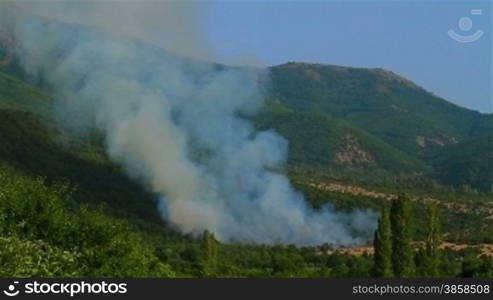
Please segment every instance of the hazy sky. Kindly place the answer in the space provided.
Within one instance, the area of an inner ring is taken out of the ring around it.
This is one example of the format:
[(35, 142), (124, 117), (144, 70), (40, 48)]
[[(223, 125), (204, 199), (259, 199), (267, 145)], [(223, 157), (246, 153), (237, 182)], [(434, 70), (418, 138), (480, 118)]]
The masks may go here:
[[(376, 1), (372, 2), (324, 1), (251, 1), (224, 1), (202, 2), (204, 15), (204, 29), (216, 52), (216, 59), (222, 62), (273, 65), (291, 61), (315, 62), (360, 67), (380, 67), (389, 69), (414, 81), (425, 88), (450, 101), (466, 107), (484, 112), (493, 112), (492, 84), (492, 1), (422, 1), (404, 2)], [(463, 35), (472, 35), (478, 30), (484, 31), (483, 36), (473, 43), (460, 43), (453, 40), (446, 32), (451, 29)], [(458, 24), (460, 18), (468, 18), (473, 22), (468, 24), (468, 19), (463, 19), (462, 27), (468, 31), (461, 30)], [(471, 14), (471, 9), (482, 9), (482, 15)]]

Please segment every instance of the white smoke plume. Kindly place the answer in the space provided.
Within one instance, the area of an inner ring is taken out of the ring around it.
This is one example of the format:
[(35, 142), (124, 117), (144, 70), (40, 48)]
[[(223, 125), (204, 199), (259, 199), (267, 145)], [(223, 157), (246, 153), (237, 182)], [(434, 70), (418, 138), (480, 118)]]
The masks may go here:
[[(267, 70), (260, 68), (230, 68), (203, 62), (199, 59), (212, 59), (212, 53), (200, 30), (198, 6), (193, 2), (96, 1), (16, 1), (16, 7), (4, 1), (0, 6), (0, 24), (14, 36), (16, 54), (28, 73), (41, 76), (55, 88), (58, 105), (64, 116), (82, 127), (89, 120), (106, 135), (107, 150), (110, 156), (124, 165), (129, 174), (144, 181), (155, 192), (161, 196), (159, 207), (165, 220), (185, 233), (200, 234), (206, 229), (215, 233), (219, 240), (226, 242), (279, 243), (305, 245), (329, 243), (337, 245), (351, 245), (364, 242), (375, 227), (375, 215), (367, 212), (336, 213), (328, 206), (317, 212), (307, 206), (303, 196), (292, 188), (287, 178), (274, 170), (286, 163), (287, 141), (272, 131), (256, 132), (250, 123), (238, 115), (253, 113), (263, 104), (262, 84), (268, 76)], [(175, 54), (192, 58), (181, 58)]]

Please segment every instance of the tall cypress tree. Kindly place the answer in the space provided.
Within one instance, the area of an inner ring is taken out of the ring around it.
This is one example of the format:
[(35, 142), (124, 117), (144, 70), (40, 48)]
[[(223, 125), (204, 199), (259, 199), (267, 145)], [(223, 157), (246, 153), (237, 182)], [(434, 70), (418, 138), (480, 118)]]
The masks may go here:
[(201, 261), (202, 271), (204, 276), (209, 277), (214, 276), (216, 272), (217, 258), (217, 242), (215, 238), (213, 233), (212, 233), (207, 230), (203, 233), (200, 247), (201, 253)]
[(435, 277), (439, 276), (440, 254), (441, 237), (440, 228), (440, 221), (437, 202), (433, 202), (427, 206), (426, 215), (427, 216), (426, 223), (425, 255), (425, 268), (426, 276)]
[(392, 238), (392, 253), (391, 257), (394, 275), (397, 277), (410, 277), (414, 275), (414, 252), (412, 244), (413, 235), (412, 224), (412, 207), (410, 199), (407, 195), (400, 195), (398, 198), (393, 200), (392, 203), (390, 215)]
[(386, 205), (382, 211), (381, 217), (378, 222), (378, 227), (375, 232), (374, 241), (374, 262), (373, 275), (376, 277), (392, 277), (393, 274), (392, 269), (391, 252), (392, 254), (390, 215), (389, 209)]

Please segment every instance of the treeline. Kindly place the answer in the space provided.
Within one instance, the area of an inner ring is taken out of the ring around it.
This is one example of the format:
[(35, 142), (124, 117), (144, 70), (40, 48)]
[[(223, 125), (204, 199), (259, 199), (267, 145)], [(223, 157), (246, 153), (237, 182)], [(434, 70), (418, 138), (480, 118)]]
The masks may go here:
[(423, 245), (414, 243), (412, 227), (415, 219), (410, 213), (412, 204), (404, 198), (395, 201), (391, 207), (384, 209), (375, 237), (376, 255), (366, 254), (358, 257), (316, 247), (297, 247), (293, 245), (279, 245), (275, 246), (219, 243), (211, 232), (204, 232), (201, 236), (195, 237), (165, 231), (164, 226), (113, 215), (111, 206), (97, 207), (85, 204), (73, 198), (74, 189), (69, 183), (46, 183), (43, 179), (24, 174), (9, 166), (0, 164), (0, 277), (323, 277), (422, 276), (493, 276), (493, 258), (479, 257), (475, 248), (459, 252), (439, 249), (440, 235), (438, 214), (433, 205), (428, 208), (427, 227), (427, 237)]
[[(368, 257), (357, 259), (343, 255), (318, 255), (315, 248), (300, 248), (293, 246), (268, 246), (219, 243), (212, 233), (206, 232), (200, 237), (192, 237), (166, 231), (164, 224), (156, 224), (139, 219), (114, 215), (112, 206), (85, 204), (75, 197), (75, 188), (67, 182), (47, 182), (43, 177), (36, 177), (0, 162), (0, 277), (349, 277), (369, 276), (371, 261)], [(121, 192), (122, 206), (126, 205), (126, 195)]]
[(170, 266), (157, 257), (152, 246), (140, 235), (133, 230), (129, 223), (109, 216), (102, 210), (79, 204), (72, 200), (73, 188), (64, 182), (48, 187), (41, 178), (34, 179), (19, 173), (12, 168), (0, 165), (0, 277), (164, 277), (175, 276)]
[[(375, 277), (438, 277), (451, 275), (445, 270), (450, 262), (443, 258), (444, 250), (441, 249), (442, 239), (438, 206), (436, 202), (429, 203), (426, 208), (425, 232), (424, 241), (416, 242), (413, 237), (414, 229), (412, 203), (407, 195), (400, 195), (397, 199), (393, 200), (390, 207), (385, 206), (382, 211), (374, 237), (374, 263), (371, 274)], [(493, 277), (493, 260), (485, 255), (473, 255), (469, 254), (462, 259), (461, 270), (456, 276), (465, 277), (472, 276)]]
[(457, 193), (453, 193), (436, 190), (432, 192), (402, 188), (387, 189), (382, 187), (362, 186), (350, 181), (335, 181), (325, 178), (320, 178), (313, 174), (303, 174), (295, 173), (290, 174), (290, 178), (297, 190), (302, 191), (310, 205), (316, 209), (320, 209), (326, 204), (333, 206), (336, 210), (349, 212), (355, 209), (369, 209), (375, 211), (382, 211), (389, 202), (385, 199), (326, 190), (311, 185), (305, 178), (310, 178), (314, 183), (334, 182), (343, 185), (360, 187), (379, 193), (397, 195), (401, 193), (409, 193), (413, 204), (411, 209), (413, 217), (413, 235), (415, 240), (425, 240), (427, 205), (430, 199), (436, 199), (438, 208), (441, 216), (439, 225), (446, 230), (447, 241), (457, 243), (463, 243), (472, 245), (484, 243), (493, 244), (493, 222), (490, 210), (491, 197), (486, 195)]

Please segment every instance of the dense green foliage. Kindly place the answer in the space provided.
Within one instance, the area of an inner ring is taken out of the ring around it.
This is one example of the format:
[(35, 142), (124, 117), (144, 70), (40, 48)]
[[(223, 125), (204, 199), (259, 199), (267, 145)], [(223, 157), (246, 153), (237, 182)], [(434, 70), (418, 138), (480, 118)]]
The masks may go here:
[[(332, 168), (349, 172), (353, 169), (369, 171), (381, 169), (396, 174), (400, 173), (423, 172), (427, 170), (426, 166), (421, 162), (383, 142), (379, 139), (355, 127), (348, 124), (344, 121), (319, 112), (299, 112), (285, 107), (282, 103), (274, 100), (268, 104), (256, 118), (257, 128), (261, 130), (273, 129), (284, 137), (290, 142), (289, 153), (289, 162), (294, 165), (301, 165), (313, 168), (325, 169)], [(347, 158), (342, 157), (345, 152), (349, 154)], [(363, 149), (364, 152), (357, 153)], [(351, 157), (354, 150), (355, 154)]]
[[(51, 114), (52, 102), (49, 90), (28, 83), (17, 68), (7, 68), (8, 74), (0, 71), (0, 276), (39, 277), (69, 276), (126, 277), (362, 277), (373, 276), (376, 269), (372, 255), (355, 256), (335, 251), (330, 246), (310, 247), (222, 244), (215, 239), (212, 233), (206, 232), (201, 236), (185, 236), (175, 232), (160, 220), (152, 195), (138, 182), (127, 177), (119, 166), (105, 155), (100, 138), (80, 139), (56, 126)], [(330, 202), (336, 210), (348, 211), (358, 208), (380, 211), (388, 201), (365, 196), (323, 191), (308, 184), (313, 181), (335, 179), (352, 184), (370, 184), (393, 192), (405, 188), (416, 194), (421, 202), (430, 193), (453, 203), (477, 207), (475, 211), (448, 209), (449, 202), (439, 203), (438, 208), (444, 219), (431, 222), (423, 205), (414, 205), (413, 210), (396, 210), (409, 221), (412, 214), (416, 231), (416, 239), (425, 241), (429, 247), (425, 254), (435, 257), (433, 247), (438, 239), (433, 233), (437, 221), (447, 230), (448, 239), (471, 243), (492, 242), (493, 225), (487, 221), (488, 211), (482, 209), (491, 203), (487, 193), (475, 193), (474, 188), (489, 192), (488, 179), (482, 180), (477, 176), (491, 176), (491, 167), (482, 163), (488, 158), (483, 149), (491, 141), (483, 136), (489, 129), (491, 118), (447, 104), (436, 98), (429, 104), (429, 94), (420, 90), (408, 91), (408, 82), (399, 87), (384, 80), (389, 74), (369, 70), (295, 64), (273, 68), (271, 97), (268, 104), (254, 120), (258, 129), (275, 129), (290, 142), (288, 171), (297, 188), (304, 192), (310, 204), (317, 209)], [(405, 253), (417, 260), (416, 276), (429, 276), (435, 272), (442, 276), (493, 276), (493, 258), (479, 257), (475, 248), (459, 252), (445, 250), (431, 271), (419, 263), (420, 253)], [(423, 150), (415, 144), (416, 134), (435, 138), (434, 133), (483, 140), (472, 146), (466, 142)], [(402, 119), (389, 99), (398, 99), (397, 109), (413, 110), (409, 117)], [(470, 188), (452, 190), (445, 186), (434, 183), (438, 181), (459, 187), (468, 184)], [(429, 124), (430, 113), (422, 114), (427, 109), (440, 115)], [(432, 182), (425, 186), (428, 190), (416, 189), (417, 183)], [(376, 235), (387, 240), (385, 229)], [(469, 170), (476, 170), (468, 176), (459, 176)], [(407, 103), (413, 98), (421, 105)], [(404, 239), (408, 244), (411, 240), (407, 234)], [(380, 226), (387, 229), (391, 221)], [(385, 97), (376, 94), (386, 90)], [(472, 152), (475, 158), (467, 160)]]
[(7, 166), (2, 166), (0, 170), (0, 256), (1, 276), (41, 277), (142, 277), (202, 276), (213, 277), (221, 276), (236, 277), (281, 277), (369, 276), (372, 260), (368, 257), (354, 258), (343, 254), (323, 255), (317, 254), (317, 248), (299, 248), (287, 246), (256, 246), (219, 244), (211, 233), (207, 232), (198, 240), (167, 234), (151, 227), (144, 232), (126, 219), (111, 217), (102, 209), (93, 208), (79, 204), (72, 198), (73, 189), (65, 184), (58, 184), (48, 187), (42, 179), (34, 179), (22, 174)]
[(440, 220), (438, 206), (435, 201), (427, 206), (426, 215), (426, 227), (425, 244), (422, 255), (422, 268), (421, 272), (427, 276), (431, 277), (435, 277), (439, 276), (439, 269), (440, 257), (441, 253), (440, 246), (442, 242), (441, 237)]
[(104, 203), (116, 209), (120, 208), (121, 194), (128, 195), (124, 213), (136, 214), (150, 219), (159, 220), (151, 197), (139, 184), (126, 177), (117, 165), (104, 156), (103, 149), (99, 146), (90, 145), (75, 141), (70, 137), (59, 132), (54, 126), (33, 113), (15, 110), (0, 110), (0, 159), (29, 174), (46, 177), (48, 183), (64, 180), (68, 180), (79, 187), (73, 197), (84, 202), (90, 202), (98, 204)]
[(393, 274), (398, 277), (409, 277), (415, 275), (414, 264), (414, 252), (412, 244), (413, 238), (412, 208), (410, 199), (406, 195), (402, 195), (392, 201), (390, 213), (390, 218), (392, 237), (392, 253), (391, 258), (393, 270)]
[(13, 109), (34, 112), (43, 115), (48, 115), (50, 111), (50, 106), (48, 105), (51, 101), (49, 93), (43, 89), (36, 87), (8, 74), (0, 72), (0, 109)]
[[(473, 188), (489, 192), (493, 183), (491, 162), (493, 125), (493, 114), (483, 114), (460, 107), (430, 93), (406, 79), (386, 70), (355, 68), (314, 64), (289, 63), (270, 68), (272, 78), (270, 90), (276, 110), (270, 108), (260, 119), (261, 128), (274, 128), (294, 145), (290, 152), (292, 162), (313, 168), (313, 162), (319, 161), (317, 168), (326, 169), (338, 168), (339, 173), (352, 172), (355, 167), (366, 168), (370, 165), (375, 169), (385, 170), (374, 178), (374, 182), (381, 182), (385, 178), (392, 179), (406, 172), (415, 182), (425, 177), (427, 181), (435, 180), (456, 186), (467, 184)], [(347, 159), (342, 162), (333, 156), (340, 145)], [(471, 139), (482, 138), (482, 142), (471, 144)], [(349, 134), (353, 139), (343, 139)], [(471, 154), (477, 154), (471, 160)]]
[(205, 230), (202, 237), (201, 245), (200, 249), (201, 255), (200, 260), (202, 268), (203, 276), (206, 277), (214, 276), (217, 272), (217, 267), (218, 263), (217, 252), (218, 243), (215, 238), (213, 233), (208, 232), (210, 231)]
[(391, 277), (395, 274), (398, 277), (410, 277), (414, 276), (429, 277), (438, 277), (443, 274), (441, 269), (442, 258), (440, 222), (438, 206), (436, 202), (428, 204), (426, 210), (426, 227), (424, 245), (414, 242), (412, 236), (412, 227), (414, 223), (411, 212), (410, 200), (406, 196), (402, 195), (393, 201), (390, 210), (385, 206), (380, 217), (378, 227), (375, 232), (374, 245), (374, 259), (373, 276), (378, 277)]
[(375, 233), (374, 242), (374, 261), (373, 276), (378, 277), (390, 277), (393, 275), (392, 260), (392, 236), (390, 220), (390, 214), (389, 210), (386, 206), (383, 210), (378, 223), (378, 227)]
[(0, 250), (1, 263), (4, 276), (42, 276), (53, 277), (57, 276), (120, 277), (135, 276), (139, 277), (170, 276), (175, 275), (168, 266), (160, 261), (155, 254), (152, 247), (139, 236), (131, 231), (129, 224), (107, 216), (101, 211), (74, 204), (71, 199), (72, 188), (65, 184), (58, 184), (48, 188), (41, 179), (32, 179), (3, 166), (0, 170)]
[(436, 171), (438, 177), (443, 179), (444, 183), (461, 188), (466, 189), (475, 188), (484, 191), (493, 192), (493, 183), (491, 179), (493, 178), (493, 135), (488, 136), (471, 138), (457, 144), (449, 146), (437, 152), (433, 160)]

